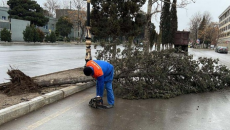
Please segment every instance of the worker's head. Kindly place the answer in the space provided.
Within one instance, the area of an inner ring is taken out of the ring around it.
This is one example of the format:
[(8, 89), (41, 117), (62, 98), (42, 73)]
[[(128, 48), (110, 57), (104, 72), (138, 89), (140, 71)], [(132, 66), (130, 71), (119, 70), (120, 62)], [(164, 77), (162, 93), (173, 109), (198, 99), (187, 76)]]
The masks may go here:
[(83, 71), (85, 72), (83, 73), (87, 76), (90, 76), (93, 72), (93, 70), (89, 67), (85, 67)]

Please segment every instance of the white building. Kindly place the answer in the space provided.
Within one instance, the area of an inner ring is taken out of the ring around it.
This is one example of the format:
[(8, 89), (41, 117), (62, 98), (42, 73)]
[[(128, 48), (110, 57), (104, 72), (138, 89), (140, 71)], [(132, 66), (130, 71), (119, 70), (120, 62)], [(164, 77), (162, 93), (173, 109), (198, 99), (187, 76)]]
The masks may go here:
[(230, 49), (230, 6), (228, 6), (228, 8), (223, 11), (219, 17), (219, 39), (218, 44), (225, 45), (223, 46), (228, 46)]

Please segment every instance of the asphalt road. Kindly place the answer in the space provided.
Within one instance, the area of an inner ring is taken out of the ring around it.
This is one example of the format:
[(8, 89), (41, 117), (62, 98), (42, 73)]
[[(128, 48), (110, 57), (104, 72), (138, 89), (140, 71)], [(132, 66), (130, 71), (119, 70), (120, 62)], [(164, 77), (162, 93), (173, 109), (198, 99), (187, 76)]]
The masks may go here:
[[(30, 77), (38, 76), (46, 74), (75, 68), (82, 67), (85, 65), (85, 55), (86, 51), (85, 49), (85, 45), (0, 45), (0, 83), (7, 82), (8, 82), (9, 77), (7, 74), (7, 70), (10, 69), (10, 65), (12, 67), (20, 70)], [(96, 49), (92, 46), (92, 55), (95, 56)], [(100, 50), (100, 47), (96, 48)]]
[(230, 54), (228, 53), (229, 54), (222, 53), (218, 53), (213, 50), (209, 49), (197, 49), (189, 48), (189, 54), (193, 55), (194, 59), (198, 59), (198, 57), (206, 57), (215, 59), (219, 59), (219, 64), (224, 65), (226, 65), (229, 69), (230, 67)]
[(88, 106), (88, 102), (95, 94), (95, 87), (93, 87), (64, 99), (60, 101), (44, 107), (36, 111), (14, 120), (0, 126), (0, 130), (228, 130), (230, 127), (230, 113), (229, 109), (230, 105), (230, 90), (208, 93), (183, 95), (170, 99), (159, 99), (137, 100), (126, 100), (119, 98), (115, 98), (115, 107), (111, 109), (94, 109)]
[[(88, 106), (88, 101), (95, 96), (95, 87), (93, 87), (69, 97), (65, 99), (42, 108), (36, 111), (15, 120), (7, 123), (0, 126), (0, 130), (228, 130), (230, 127), (230, 113), (229, 109), (230, 105), (230, 90), (224, 90), (216, 92), (183, 95), (170, 99), (159, 99), (137, 100), (126, 100), (119, 98), (115, 98), (115, 107), (111, 109), (93, 109)], [(194, 57), (199, 57), (199, 55), (206, 56), (218, 57), (221, 63), (225, 63), (229, 68), (229, 54), (221, 54), (217, 53), (212, 50), (207, 50), (189, 49), (189, 53), (194, 55)]]

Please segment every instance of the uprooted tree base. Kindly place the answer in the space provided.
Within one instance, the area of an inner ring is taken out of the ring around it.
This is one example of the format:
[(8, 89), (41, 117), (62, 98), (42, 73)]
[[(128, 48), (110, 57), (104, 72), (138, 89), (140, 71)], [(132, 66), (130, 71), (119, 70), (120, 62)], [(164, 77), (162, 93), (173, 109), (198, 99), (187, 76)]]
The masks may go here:
[(40, 90), (40, 86), (38, 86), (38, 84), (33, 81), (33, 79), (26, 75), (24, 73), (17, 69), (13, 69), (12, 66), (10, 70), (8, 70), (7, 74), (9, 75), (11, 79), (10, 78), (10, 83), (6, 85), (3, 89), (3, 93), (4, 93), (10, 96), (14, 95), (25, 94), (23, 93), (34, 92), (39, 92)]
[(225, 66), (218, 64), (219, 59), (205, 58), (207, 57), (201, 58), (201, 56), (198, 60), (194, 60), (192, 55), (179, 55), (177, 52), (176, 54), (174, 49), (165, 50), (159, 51), (152, 51), (147, 54), (142, 51), (142, 48), (138, 47), (134, 47), (127, 49), (127, 46), (122, 52), (118, 47), (116, 55), (116, 59), (111, 58), (113, 50), (109, 47), (105, 47), (105, 49), (97, 54), (97, 59), (100, 59), (108, 61), (114, 65), (115, 71), (115, 80), (113, 81), (113, 85), (115, 94), (124, 98), (129, 99), (136, 99), (159, 98), (171, 98), (183, 94), (204, 92), (213, 91), (225, 88), (230, 86), (230, 70)]

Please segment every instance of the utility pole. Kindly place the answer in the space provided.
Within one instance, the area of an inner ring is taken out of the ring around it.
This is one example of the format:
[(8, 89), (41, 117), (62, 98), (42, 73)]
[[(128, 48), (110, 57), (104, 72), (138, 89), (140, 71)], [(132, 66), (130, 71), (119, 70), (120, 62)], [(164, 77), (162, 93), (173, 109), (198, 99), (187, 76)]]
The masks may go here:
[(87, 17), (86, 32), (86, 55), (85, 59), (86, 63), (90, 60), (92, 60), (91, 53), (91, 40), (90, 25), (90, 0), (85, 0), (83, 1), (87, 1)]
[(70, 11), (71, 9), (71, 0), (70, 2)]
[(79, 37), (79, 32), (80, 34), (79, 29), (80, 19), (79, 15), (79, 11), (81, 8), (81, 6), (79, 5), (77, 6), (78, 10), (78, 39)]

